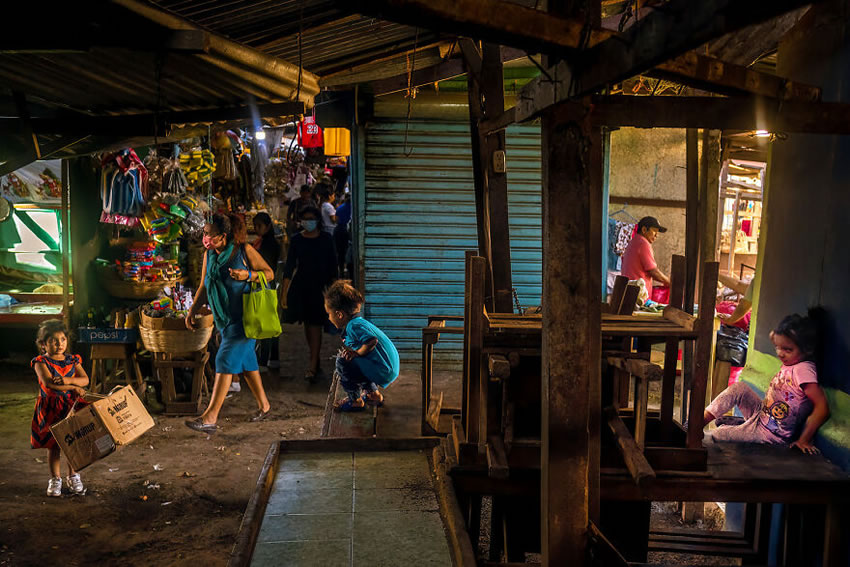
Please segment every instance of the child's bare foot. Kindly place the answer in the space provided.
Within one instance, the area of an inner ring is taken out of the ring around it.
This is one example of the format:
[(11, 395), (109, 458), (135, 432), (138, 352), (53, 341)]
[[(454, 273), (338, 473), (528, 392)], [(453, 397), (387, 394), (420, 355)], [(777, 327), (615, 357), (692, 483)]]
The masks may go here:
[(383, 405), (384, 397), (380, 392), (376, 390), (377, 391), (367, 392), (364, 397), (366, 403), (379, 406), (379, 407)]
[(334, 411), (349, 412), (362, 411), (366, 405), (362, 398), (353, 399), (347, 397), (336, 401), (334, 405)]

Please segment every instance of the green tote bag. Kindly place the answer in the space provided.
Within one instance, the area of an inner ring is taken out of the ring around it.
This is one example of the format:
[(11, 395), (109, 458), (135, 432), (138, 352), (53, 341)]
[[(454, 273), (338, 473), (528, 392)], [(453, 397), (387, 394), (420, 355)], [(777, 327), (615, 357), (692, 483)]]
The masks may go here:
[(269, 288), (263, 272), (258, 272), (259, 282), (252, 282), (250, 292), (242, 296), (243, 306), (243, 322), (245, 333), (248, 338), (259, 339), (278, 337), (282, 331), (278, 311), (277, 291)]

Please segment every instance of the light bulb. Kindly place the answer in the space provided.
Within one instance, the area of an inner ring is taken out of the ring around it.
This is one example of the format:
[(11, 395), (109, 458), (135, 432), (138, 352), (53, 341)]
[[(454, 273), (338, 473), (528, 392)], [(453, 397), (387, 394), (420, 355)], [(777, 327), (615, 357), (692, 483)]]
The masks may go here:
[(255, 132), (255, 138), (258, 140), (264, 140), (266, 137), (264, 130), (259, 130)]

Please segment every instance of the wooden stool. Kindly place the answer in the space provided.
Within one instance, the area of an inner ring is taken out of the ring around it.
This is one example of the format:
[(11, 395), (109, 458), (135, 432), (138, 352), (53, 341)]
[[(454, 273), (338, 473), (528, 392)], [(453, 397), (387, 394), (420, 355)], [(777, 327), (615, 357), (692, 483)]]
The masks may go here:
[[(162, 395), (165, 408), (164, 415), (198, 415), (201, 411), (202, 401), (201, 390), (208, 393), (205, 371), (210, 354), (204, 350), (191, 353), (184, 353), (178, 354), (159, 352), (154, 352), (153, 365), (154, 370), (162, 385)], [(174, 368), (188, 368), (193, 369), (192, 389), (188, 400), (178, 399), (174, 381)]]
[[(92, 392), (101, 393), (107, 390), (106, 385), (115, 380), (122, 365), (124, 373), (125, 383), (130, 384), (134, 381), (136, 393), (141, 397), (144, 393), (144, 386), (143, 377), (135, 357), (135, 345), (130, 343), (92, 343), (90, 353), (90, 357), (92, 362), (89, 388)], [(114, 360), (114, 367), (111, 372), (107, 371), (106, 365), (109, 360)], [(135, 381), (131, 376), (135, 372)]]

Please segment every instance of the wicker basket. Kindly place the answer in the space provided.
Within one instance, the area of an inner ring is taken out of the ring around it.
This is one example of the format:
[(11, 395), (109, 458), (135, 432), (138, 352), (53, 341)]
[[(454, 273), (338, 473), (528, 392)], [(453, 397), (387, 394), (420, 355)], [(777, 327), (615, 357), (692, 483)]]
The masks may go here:
[(162, 289), (167, 286), (175, 283), (180, 280), (167, 280), (156, 282), (142, 282), (130, 281), (121, 279), (111, 267), (102, 266), (98, 268), (98, 277), (102, 286), (110, 296), (123, 299), (153, 299), (157, 297)]
[(181, 353), (196, 352), (205, 349), (213, 331), (213, 315), (207, 315), (197, 318), (198, 329), (192, 331), (188, 330), (183, 319), (165, 318), (152, 318), (140, 312), (139, 332), (143, 343), (146, 349), (152, 352)]

